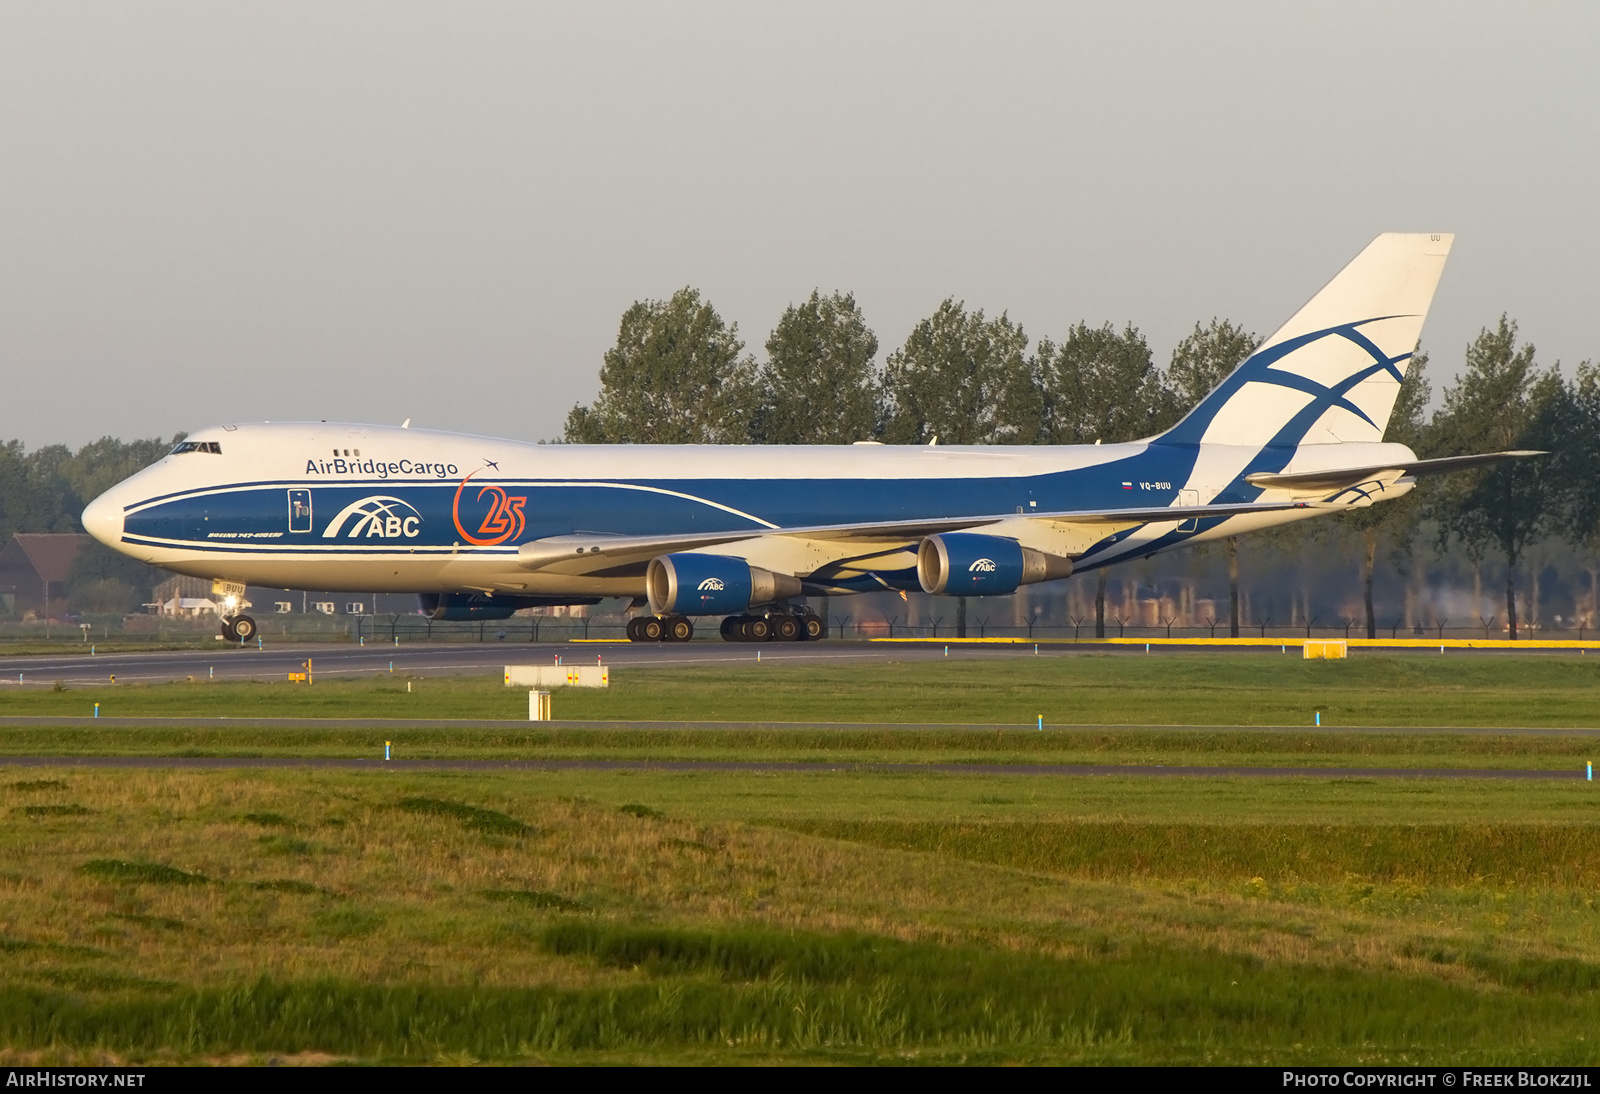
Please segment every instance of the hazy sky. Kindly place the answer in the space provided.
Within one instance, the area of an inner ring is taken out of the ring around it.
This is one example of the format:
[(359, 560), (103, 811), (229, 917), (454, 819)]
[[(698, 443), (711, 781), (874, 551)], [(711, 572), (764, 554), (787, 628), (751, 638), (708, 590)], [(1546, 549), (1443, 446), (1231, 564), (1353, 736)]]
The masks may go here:
[(593, 398), (601, 357), (629, 303), (697, 285), (757, 354), (782, 308), (815, 288), (854, 290), (886, 353), (947, 295), (1019, 320), (1035, 340), (1080, 320), (1137, 324), (1162, 362), (1193, 322), (1223, 314), (1266, 334), (1381, 230), (1455, 231), (1459, 238), (1424, 335), (1438, 386), (1477, 330), (1508, 310), (1546, 362), (1599, 356), (1600, 4), (761, 4), (47, 3), (0, 1), (0, 438), (79, 444), (100, 435), (151, 436), (233, 419), (326, 418), (398, 422), (532, 439), (555, 436), (570, 405)]

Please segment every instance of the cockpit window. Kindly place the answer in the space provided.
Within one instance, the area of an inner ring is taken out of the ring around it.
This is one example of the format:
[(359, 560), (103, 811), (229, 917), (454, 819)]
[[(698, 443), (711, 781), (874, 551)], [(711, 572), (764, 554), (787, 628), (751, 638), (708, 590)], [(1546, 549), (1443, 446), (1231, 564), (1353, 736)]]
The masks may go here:
[(192, 452), (202, 452), (221, 455), (221, 447), (219, 442), (207, 442), (185, 441), (180, 443), (171, 451), (171, 455), (185, 454)]

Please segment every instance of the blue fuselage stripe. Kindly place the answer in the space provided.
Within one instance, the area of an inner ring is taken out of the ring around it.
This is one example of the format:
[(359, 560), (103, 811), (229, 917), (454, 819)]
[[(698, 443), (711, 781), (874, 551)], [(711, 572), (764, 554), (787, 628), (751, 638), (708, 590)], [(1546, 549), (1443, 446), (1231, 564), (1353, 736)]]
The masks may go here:
[[(216, 485), (150, 499), (125, 507), (124, 539), (131, 543), (211, 552), (336, 557), (357, 550), (378, 554), (431, 553), (452, 548), (484, 554), (514, 551), (517, 545), (552, 536), (580, 533), (660, 536), (812, 526), (1162, 505), (1173, 504), (1195, 465), (1198, 449), (1192, 445), (1152, 444), (1125, 458), (1084, 468), (1035, 475), (878, 479), (637, 479), (597, 482), (475, 478), (461, 490), (459, 482), (343, 481), (283, 481)], [(1260, 492), (1237, 480), (1209, 502), (1248, 501)], [(1262, 452), (1254, 463), (1285, 464), (1293, 450)]]

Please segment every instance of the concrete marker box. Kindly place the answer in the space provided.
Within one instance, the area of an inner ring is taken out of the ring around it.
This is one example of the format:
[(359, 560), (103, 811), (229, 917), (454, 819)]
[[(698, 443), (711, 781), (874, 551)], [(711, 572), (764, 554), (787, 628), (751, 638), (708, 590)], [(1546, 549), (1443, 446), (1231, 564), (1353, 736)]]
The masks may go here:
[(504, 671), (504, 685), (542, 689), (565, 686), (597, 688), (609, 687), (609, 666), (599, 665), (572, 666), (532, 665), (507, 665)]

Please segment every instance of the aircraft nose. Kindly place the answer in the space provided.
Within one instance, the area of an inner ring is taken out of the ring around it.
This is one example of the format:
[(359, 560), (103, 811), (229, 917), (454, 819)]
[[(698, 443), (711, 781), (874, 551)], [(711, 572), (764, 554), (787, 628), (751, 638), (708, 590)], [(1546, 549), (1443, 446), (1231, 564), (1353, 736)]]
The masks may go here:
[(113, 496), (118, 492), (114, 489), (102, 494), (91, 502), (82, 513), (81, 521), (86, 531), (103, 544), (115, 548), (119, 546), (124, 526), (123, 506)]

